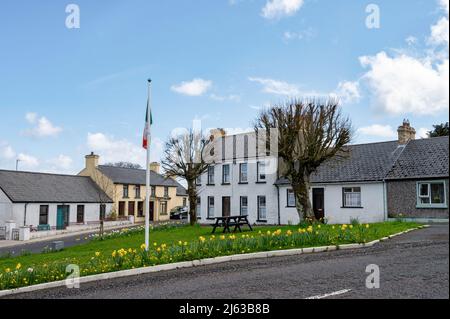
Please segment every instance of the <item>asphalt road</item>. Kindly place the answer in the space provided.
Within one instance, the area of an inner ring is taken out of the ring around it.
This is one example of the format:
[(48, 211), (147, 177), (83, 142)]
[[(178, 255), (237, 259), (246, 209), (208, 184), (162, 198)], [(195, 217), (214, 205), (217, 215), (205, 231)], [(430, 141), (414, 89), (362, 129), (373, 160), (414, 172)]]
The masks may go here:
[[(334, 252), (228, 263), (138, 276), (86, 284), (76, 291), (62, 288), (14, 296), (12, 298), (75, 298), (90, 299), (107, 298), (132, 299), (139, 298), (168, 299), (172, 298), (189, 299), (243, 298), (258, 299), (286, 298), (288, 299), (321, 296), (344, 290), (347, 292), (328, 297), (330, 298), (449, 298), (449, 225), (435, 225), (428, 229), (418, 230), (367, 249)], [(380, 289), (366, 289), (366, 267), (371, 264), (377, 264), (380, 269)]]

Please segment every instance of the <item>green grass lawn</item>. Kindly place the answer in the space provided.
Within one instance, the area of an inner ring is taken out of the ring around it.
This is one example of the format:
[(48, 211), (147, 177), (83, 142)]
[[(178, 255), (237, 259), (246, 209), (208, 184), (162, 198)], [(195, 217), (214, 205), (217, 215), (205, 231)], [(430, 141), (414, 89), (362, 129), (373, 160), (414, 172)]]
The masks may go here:
[[(72, 261), (78, 264), (88, 262), (96, 251), (106, 255), (110, 255), (112, 251), (120, 249), (137, 249), (144, 243), (144, 233), (140, 232), (129, 235), (116, 238), (107, 239), (102, 241), (96, 240), (77, 246), (68, 248), (59, 252), (26, 255), (10, 258), (0, 258), (0, 273), (3, 269), (10, 268), (14, 268), (19, 262), (23, 268), (40, 266), (54, 262), (70, 263)], [(150, 234), (150, 241), (152, 246), (154, 242), (159, 246), (163, 244), (171, 245), (183, 241), (189, 242), (198, 241), (200, 236), (207, 238), (211, 236), (212, 227), (190, 226), (180, 226), (180, 227), (165, 229), (155, 229)], [(371, 224), (368, 233), (368, 239), (373, 240), (419, 226), (417, 223), (399, 222), (388, 222), (384, 223)], [(280, 229), (284, 232), (290, 230), (294, 232), (298, 230), (299, 226), (276, 226), (272, 227), (255, 227), (253, 232), (244, 232), (245, 235), (257, 235), (261, 232), (274, 231)], [(321, 229), (332, 231), (332, 225), (323, 225)], [(216, 233), (216, 237), (221, 236), (220, 231)], [(238, 238), (241, 235), (237, 234)], [(342, 244), (347, 242), (341, 242)]]

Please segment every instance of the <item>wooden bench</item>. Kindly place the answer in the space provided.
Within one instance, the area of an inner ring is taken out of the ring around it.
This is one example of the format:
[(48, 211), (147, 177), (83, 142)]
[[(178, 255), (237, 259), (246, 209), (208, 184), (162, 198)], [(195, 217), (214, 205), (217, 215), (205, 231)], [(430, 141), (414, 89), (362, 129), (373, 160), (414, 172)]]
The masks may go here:
[(222, 233), (230, 232), (231, 234), (231, 227), (235, 227), (234, 228), (233, 232), (236, 232), (238, 229), (241, 233), (242, 232), (242, 228), (241, 227), (245, 226), (249, 227), (252, 232), (253, 230), (248, 220), (248, 216), (228, 216), (226, 217), (217, 217), (215, 223), (211, 226), (213, 226), (213, 229), (212, 234), (214, 234), (217, 228), (224, 228)]

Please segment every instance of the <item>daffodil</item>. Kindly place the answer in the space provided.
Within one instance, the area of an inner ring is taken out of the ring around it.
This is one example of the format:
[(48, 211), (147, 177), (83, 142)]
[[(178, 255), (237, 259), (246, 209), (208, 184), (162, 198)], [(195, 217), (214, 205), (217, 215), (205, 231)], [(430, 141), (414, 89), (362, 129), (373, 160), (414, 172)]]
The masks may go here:
[(16, 266), (16, 270), (22, 269), (20, 268), (22, 267), (21, 263), (18, 263)]

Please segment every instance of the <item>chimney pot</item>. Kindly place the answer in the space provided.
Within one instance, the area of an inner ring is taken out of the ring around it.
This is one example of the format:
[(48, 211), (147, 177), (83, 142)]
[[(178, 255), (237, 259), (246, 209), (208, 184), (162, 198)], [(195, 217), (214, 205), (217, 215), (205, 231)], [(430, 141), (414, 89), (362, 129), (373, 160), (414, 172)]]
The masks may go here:
[(399, 127), (397, 133), (398, 131), (398, 142), (400, 145), (404, 145), (408, 144), (411, 140), (415, 140), (416, 134), (416, 130), (410, 125), (410, 121), (404, 118), (402, 126)]

